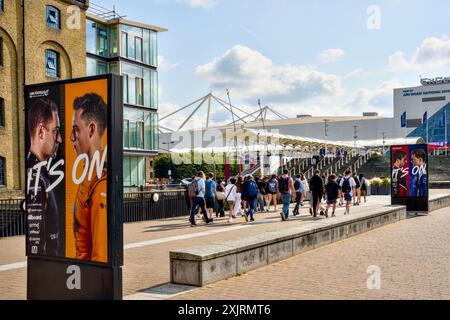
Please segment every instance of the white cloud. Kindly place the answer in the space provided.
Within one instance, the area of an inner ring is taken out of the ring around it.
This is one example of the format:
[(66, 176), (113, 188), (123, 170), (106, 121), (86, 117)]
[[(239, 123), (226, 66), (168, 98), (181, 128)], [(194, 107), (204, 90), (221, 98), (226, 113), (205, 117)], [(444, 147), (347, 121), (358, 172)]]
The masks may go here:
[(181, 64), (179, 63), (171, 63), (162, 55), (158, 55), (158, 69), (163, 71), (167, 71), (175, 68), (179, 66)]
[(259, 52), (241, 45), (236, 45), (221, 56), (206, 64), (196, 67), (197, 76), (208, 80), (213, 89), (221, 90), (230, 89), (233, 98), (243, 99), (250, 102), (255, 102), (259, 97), (269, 102), (300, 102), (311, 98), (334, 97), (340, 94), (341, 88), (341, 79), (336, 75), (324, 73), (309, 67), (294, 65), (284, 65), (280, 66), (274, 65), (272, 61)]
[(364, 69), (358, 69), (351, 71), (343, 76), (343, 79), (347, 79), (358, 76), (359, 75), (363, 73), (364, 71)]
[(410, 59), (407, 58), (406, 53), (402, 51), (398, 51), (389, 57), (389, 68), (396, 71), (401, 70), (422, 70), (436, 69), (450, 65), (450, 40), (445, 36), (440, 38), (434, 37), (426, 38), (416, 50)]
[(217, 1), (215, 0), (177, 0), (177, 2), (182, 3), (195, 8), (198, 7), (206, 9), (209, 9), (213, 7), (217, 4)]
[(345, 51), (341, 49), (337, 48), (338, 49), (330, 49), (326, 50), (318, 55), (318, 60), (322, 63), (326, 64), (327, 63), (333, 63), (338, 61), (342, 59), (345, 55)]
[(359, 113), (370, 111), (377, 112), (386, 116), (392, 115), (393, 111), (393, 89), (403, 87), (403, 85), (397, 80), (390, 80), (382, 83), (376, 88), (374, 90), (370, 90), (365, 88), (360, 89), (354, 94), (346, 104), (345, 108), (349, 109), (353, 114), (357, 111)]

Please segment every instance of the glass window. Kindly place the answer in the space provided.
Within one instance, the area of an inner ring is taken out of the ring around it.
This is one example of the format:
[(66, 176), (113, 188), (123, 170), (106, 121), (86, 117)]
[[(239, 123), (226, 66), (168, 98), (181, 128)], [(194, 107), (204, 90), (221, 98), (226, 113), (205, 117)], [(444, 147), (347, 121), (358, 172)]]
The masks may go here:
[(131, 179), (131, 185), (133, 185), (137, 186), (138, 184), (139, 176), (138, 157), (130, 157), (131, 161), (130, 160), (131, 171), (131, 175), (130, 173)]
[(143, 59), (145, 60), (143, 60), (145, 64), (150, 64), (150, 30), (143, 30)]
[(150, 94), (151, 96), (150, 107), (156, 109), (158, 108), (158, 75), (156, 71), (152, 70), (151, 71), (151, 87)]
[(46, 54), (46, 75), (50, 77), (59, 77), (59, 54), (55, 51), (48, 49), (47, 48), (45, 52)]
[(138, 78), (135, 78), (136, 86), (136, 104), (139, 105), (143, 105), (144, 103), (143, 98), (144, 92), (143, 94), (144, 79), (140, 78), (136, 77)]
[(46, 6), (46, 23), (49, 28), (60, 29), (60, 10), (52, 6)]
[(150, 31), (151, 41), (151, 59), (150, 64), (155, 67), (159, 66), (158, 65), (158, 61), (157, 57), (158, 53), (157, 42), (157, 32), (153, 31)]
[(136, 104), (136, 82), (135, 77), (131, 76), (128, 76), (128, 102), (131, 104)]
[(135, 49), (135, 42), (132, 37), (129, 37), (128, 41), (127, 52), (127, 57), (130, 58), (135, 59), (136, 50)]
[(133, 121), (130, 121), (129, 124), (129, 128), (130, 144), (130, 148), (137, 148), (137, 139), (138, 141), (137, 134), (137, 123)]
[(137, 122), (136, 129), (137, 127), (137, 148), (140, 149), (144, 149), (144, 123), (142, 122)]
[(119, 73), (118, 64), (117, 62), (113, 62), (109, 64), (109, 71), (110, 73), (118, 75)]
[(121, 47), (122, 47), (121, 50), (122, 51), (121, 54), (122, 56), (127, 57), (128, 55), (128, 50), (127, 52), (128, 46), (128, 36), (126, 32), (122, 32)]
[(123, 182), (124, 186), (131, 186), (131, 164), (130, 157), (124, 156), (123, 163)]
[(97, 74), (100, 75), (107, 74), (108, 72), (108, 68), (107, 63), (101, 61), (97, 61)]
[(98, 25), (97, 29), (98, 31), (97, 41), (98, 41), (97, 47), (98, 49), (97, 54), (101, 56), (107, 56), (108, 54), (108, 47), (107, 45), (108, 43), (107, 28), (101, 25)]
[(142, 49), (143, 42), (142, 38), (136, 37), (135, 38), (136, 58), (136, 60), (141, 61), (143, 61), (142, 52), (143, 47)]
[(5, 181), (6, 163), (5, 159), (4, 157), (0, 157), (0, 185), (6, 185)]
[(4, 106), (4, 99), (2, 98), (0, 98), (0, 127), (4, 127), (5, 126), (5, 122), (4, 117), (5, 119), (4, 111), (5, 107)]
[(127, 103), (129, 102), (128, 93), (128, 76), (127, 74), (123, 74), (123, 99), (125, 103)]
[(129, 122), (128, 120), (124, 120), (123, 127), (123, 136), (124, 148), (129, 148), (130, 144), (129, 143)]
[(109, 42), (110, 56), (112, 57), (116, 57), (118, 54), (118, 29), (117, 25), (116, 25), (109, 27)]
[(96, 22), (90, 20), (86, 20), (86, 48), (88, 53), (97, 54), (96, 43)]

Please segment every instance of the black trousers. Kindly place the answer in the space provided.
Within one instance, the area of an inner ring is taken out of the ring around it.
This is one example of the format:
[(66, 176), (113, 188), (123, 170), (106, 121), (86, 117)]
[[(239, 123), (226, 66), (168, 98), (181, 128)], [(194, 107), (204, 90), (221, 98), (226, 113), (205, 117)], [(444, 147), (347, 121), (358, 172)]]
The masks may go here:
[(312, 192), (313, 209), (313, 213), (315, 217), (317, 214), (317, 204), (322, 200), (323, 194), (322, 192)]

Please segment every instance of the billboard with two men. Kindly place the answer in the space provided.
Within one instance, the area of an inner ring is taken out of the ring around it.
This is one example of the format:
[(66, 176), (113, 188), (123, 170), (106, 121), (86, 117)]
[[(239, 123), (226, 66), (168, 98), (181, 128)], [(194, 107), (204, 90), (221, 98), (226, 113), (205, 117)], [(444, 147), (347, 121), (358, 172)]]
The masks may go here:
[(428, 145), (405, 145), (403, 146), (395, 146), (391, 147), (391, 162), (392, 182), (391, 186), (392, 198), (392, 204), (396, 204), (407, 205), (409, 211), (428, 211), (429, 188), (428, 185)]
[[(26, 193), (27, 226), (26, 249), (28, 258), (42, 258), (58, 261), (77, 261), (88, 264), (115, 267), (122, 265), (122, 243), (121, 206), (111, 194), (121, 195), (122, 156), (121, 131), (122, 115), (117, 97), (120, 89), (120, 78), (109, 75), (104, 76), (30, 86), (26, 88), (26, 166), (27, 172)], [(111, 153), (114, 149), (116, 154), (113, 159)], [(119, 90), (112, 90), (114, 85)]]

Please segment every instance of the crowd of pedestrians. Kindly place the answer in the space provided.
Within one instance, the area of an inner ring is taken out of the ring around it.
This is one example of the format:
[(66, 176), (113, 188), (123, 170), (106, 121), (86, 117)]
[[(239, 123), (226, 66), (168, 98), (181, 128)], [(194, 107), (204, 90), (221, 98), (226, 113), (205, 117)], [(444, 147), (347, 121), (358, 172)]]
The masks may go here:
[(367, 191), (366, 180), (362, 174), (358, 176), (349, 170), (345, 172), (345, 176), (332, 175), (328, 177), (321, 176), (321, 172), (317, 169), (309, 182), (303, 174), (291, 177), (288, 170), (284, 170), (282, 176), (254, 177), (252, 175), (232, 177), (226, 181), (219, 178), (215, 179), (214, 174), (209, 173), (206, 179), (205, 172), (199, 171), (188, 186), (188, 204), (190, 212), (190, 222), (192, 227), (196, 227), (196, 218), (201, 219), (207, 224), (212, 224), (215, 218), (228, 216), (228, 223), (232, 223), (235, 218), (242, 217), (248, 222), (255, 222), (255, 213), (271, 212), (271, 208), (276, 212), (280, 201), (282, 206), (280, 213), (281, 221), (289, 220), (290, 206), (294, 201), (295, 206), (292, 212), (293, 216), (298, 216), (306, 198), (310, 202), (309, 214), (315, 218), (319, 215), (329, 218), (331, 209), (331, 217), (336, 217), (336, 206), (345, 206), (345, 215), (349, 214), (351, 205), (357, 206), (361, 204), (361, 197), (367, 202)]

